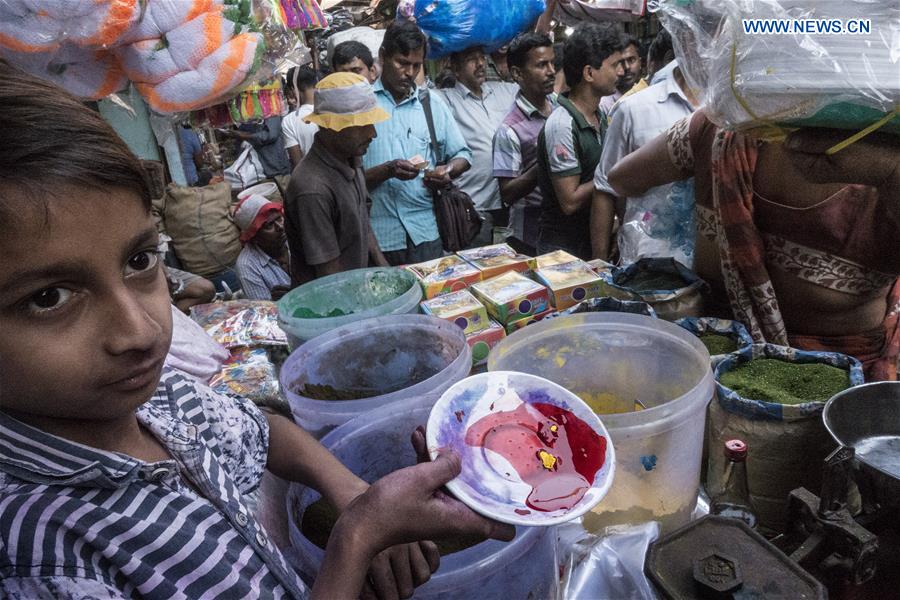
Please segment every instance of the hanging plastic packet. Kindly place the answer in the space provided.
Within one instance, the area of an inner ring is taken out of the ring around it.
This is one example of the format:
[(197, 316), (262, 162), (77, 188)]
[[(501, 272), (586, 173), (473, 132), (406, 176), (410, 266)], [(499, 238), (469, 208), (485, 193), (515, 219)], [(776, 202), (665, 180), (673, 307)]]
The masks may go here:
[(748, 131), (767, 139), (779, 139), (795, 127), (826, 127), (867, 131), (869, 127), (900, 136), (900, 84), (897, 41), (900, 34), (900, 8), (896, 2), (875, 2), (865, 0), (657, 0), (660, 21), (672, 35), (680, 68), (691, 87), (699, 92), (710, 120), (720, 127)]
[(545, 10), (545, 0), (520, 0), (513, 2), (458, 0), (445, 0), (438, 2), (431, 0), (401, 0), (397, 6), (397, 19), (414, 19), (429, 38), (429, 58), (440, 58), (452, 53), (474, 46), (483, 46), (488, 53), (507, 43), (519, 33), (530, 28)]

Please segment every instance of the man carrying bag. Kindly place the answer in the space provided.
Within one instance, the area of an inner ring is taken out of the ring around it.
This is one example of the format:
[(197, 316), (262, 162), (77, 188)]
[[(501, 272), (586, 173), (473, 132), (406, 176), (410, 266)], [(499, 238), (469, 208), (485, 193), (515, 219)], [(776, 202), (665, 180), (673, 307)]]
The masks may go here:
[[(443, 247), (446, 252), (454, 252), (467, 248), (481, 230), (482, 219), (470, 197), (451, 181), (442, 182), (433, 178), (434, 171), (425, 171), (425, 181), (429, 186), (433, 194), (435, 216)], [(437, 144), (431, 108), (430, 95), (427, 89), (420, 90), (419, 99), (426, 117), (432, 149), (440, 165), (436, 171), (444, 165), (445, 158), (440, 152), (440, 146)]]

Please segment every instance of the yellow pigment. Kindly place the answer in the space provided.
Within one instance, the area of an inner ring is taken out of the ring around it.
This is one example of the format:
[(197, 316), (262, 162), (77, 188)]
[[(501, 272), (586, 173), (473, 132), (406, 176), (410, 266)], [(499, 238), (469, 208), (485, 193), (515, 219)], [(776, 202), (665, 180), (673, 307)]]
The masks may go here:
[(544, 450), (539, 450), (538, 457), (541, 461), (543, 467), (548, 470), (553, 470), (554, 466), (556, 465), (557, 459), (555, 456), (549, 453)]
[(591, 392), (578, 392), (577, 394), (592, 410), (596, 414), (610, 414), (631, 412), (642, 409), (638, 402), (623, 399), (611, 393), (607, 392), (589, 393)]

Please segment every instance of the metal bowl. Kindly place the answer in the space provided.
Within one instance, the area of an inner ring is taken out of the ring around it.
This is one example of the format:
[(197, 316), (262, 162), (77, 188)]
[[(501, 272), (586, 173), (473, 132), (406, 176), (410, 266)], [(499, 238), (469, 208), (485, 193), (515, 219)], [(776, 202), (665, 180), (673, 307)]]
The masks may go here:
[[(852, 448), (861, 470), (871, 477), (880, 498), (886, 498), (900, 490), (900, 382), (879, 382), (853, 387), (837, 394), (826, 403), (823, 414), (824, 425), (836, 442), (842, 446)], [(896, 497), (891, 499), (892, 504), (898, 501)]]

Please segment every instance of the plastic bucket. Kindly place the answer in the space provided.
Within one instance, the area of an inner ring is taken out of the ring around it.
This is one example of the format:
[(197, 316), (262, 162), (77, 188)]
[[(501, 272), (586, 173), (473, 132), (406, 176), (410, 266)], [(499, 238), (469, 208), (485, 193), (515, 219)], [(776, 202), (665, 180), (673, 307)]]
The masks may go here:
[(272, 182), (264, 182), (266, 183), (257, 184), (247, 188), (238, 193), (237, 197), (240, 202), (251, 195), (261, 195), (273, 202), (282, 203), (283, 200), (277, 185)]
[(638, 399), (648, 408), (643, 410), (600, 415), (616, 449), (616, 477), (610, 492), (596, 508), (585, 516), (585, 528), (596, 532), (609, 525), (641, 523), (650, 520), (659, 520), (663, 531), (670, 531), (687, 522), (695, 506), (699, 487), (706, 408), (714, 393), (714, 382), (708, 353), (699, 339), (677, 325), (643, 315), (606, 312), (570, 315), (534, 324), (510, 335), (493, 349), (488, 360), (488, 370), (510, 370), (531, 373), (558, 383), (596, 406), (603, 399), (613, 408), (633, 408)]
[[(431, 600), (471, 598), (488, 599), (555, 598), (557, 577), (556, 554), (556, 529), (552, 527), (518, 528), (515, 539), (510, 542), (486, 541), (461, 551), (443, 556), (438, 570), (426, 584), (417, 589), (414, 598)], [(398, 469), (415, 464), (415, 457), (409, 438), (415, 427), (427, 423), (430, 407), (420, 407), (401, 412), (388, 409), (381, 409), (344, 424), (322, 439), (322, 444), (355, 473), (370, 482)], [(293, 550), (294, 566), (307, 581), (311, 583), (324, 557), (324, 551), (304, 537), (299, 526), (305, 508), (321, 497), (317, 492), (293, 483), (287, 497), (287, 512), (289, 516), (289, 533)]]
[[(392, 315), (357, 322), (331, 331), (305, 343), (288, 357), (280, 371), (280, 382), (296, 421), (316, 437), (320, 437), (332, 429), (363, 413), (390, 405), (397, 414), (407, 406), (432, 406), (446, 389), (467, 375), (471, 367), (471, 352), (462, 330), (454, 323), (426, 315)], [(309, 384), (316, 386), (330, 386), (343, 397), (372, 394), (361, 399), (339, 400), (312, 399), (301, 390)]]
[[(294, 349), (304, 342), (333, 329), (366, 319), (386, 315), (418, 312), (418, 304), (422, 297), (421, 287), (413, 274), (404, 269), (379, 267), (347, 271), (313, 280), (290, 291), (278, 301), (279, 324), (288, 336), (289, 345)], [(342, 315), (333, 317), (321, 316), (311, 318), (297, 315), (299, 310), (305, 310), (318, 315), (327, 315), (340, 311)]]

